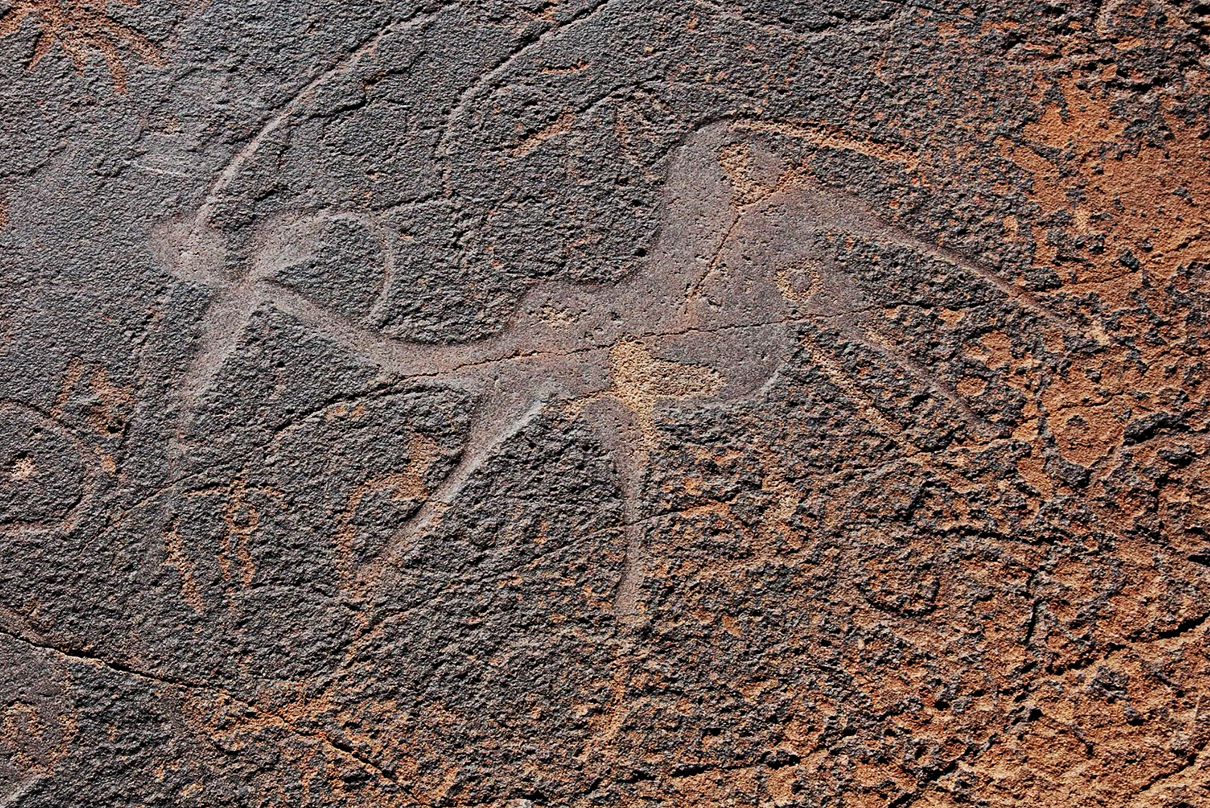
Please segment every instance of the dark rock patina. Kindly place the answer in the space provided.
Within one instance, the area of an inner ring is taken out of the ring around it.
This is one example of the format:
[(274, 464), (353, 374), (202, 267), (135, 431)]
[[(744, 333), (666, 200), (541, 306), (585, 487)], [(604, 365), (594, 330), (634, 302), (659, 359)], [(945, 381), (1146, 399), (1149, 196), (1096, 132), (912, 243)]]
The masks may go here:
[(1194, 3), (815, 0), (340, 2), (137, 0), (0, 0), (0, 805), (11, 806), (1210, 806), (1210, 456), (1207, 452), (1210, 327), (1210, 6)]

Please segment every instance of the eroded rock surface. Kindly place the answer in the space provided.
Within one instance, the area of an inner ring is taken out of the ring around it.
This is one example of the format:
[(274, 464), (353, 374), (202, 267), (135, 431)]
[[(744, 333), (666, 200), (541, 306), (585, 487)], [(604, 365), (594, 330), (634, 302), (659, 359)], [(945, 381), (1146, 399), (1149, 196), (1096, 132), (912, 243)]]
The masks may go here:
[(1210, 6), (1189, 2), (612, 1), (314, 2), (0, 0), (0, 635), (0, 804), (16, 806), (1087, 806), (1210, 806), (1210, 367)]

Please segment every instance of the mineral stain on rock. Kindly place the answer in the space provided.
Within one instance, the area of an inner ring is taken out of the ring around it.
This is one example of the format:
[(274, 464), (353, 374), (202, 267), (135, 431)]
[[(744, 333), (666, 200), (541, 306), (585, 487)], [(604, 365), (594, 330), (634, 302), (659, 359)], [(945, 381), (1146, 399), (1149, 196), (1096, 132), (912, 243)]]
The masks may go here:
[[(34, 20), (39, 34), (27, 68), (31, 71), (58, 46), (71, 58), (78, 73), (83, 71), (92, 51), (102, 56), (111, 76), (114, 90), (120, 93), (127, 92), (128, 72), (120, 48), (128, 50), (149, 64), (160, 67), (163, 63), (161, 49), (144, 35), (108, 16), (105, 0), (13, 0), (4, 16), (0, 18), (0, 37), (19, 30), (27, 18)], [(120, 0), (125, 6), (136, 6), (139, 0)]]
[[(12, 2), (0, 6), (5, 131), (0, 174), (0, 799), (7, 805), (590, 806), (1195, 806), (1208, 804), (1210, 516), (1207, 399), (1207, 14), (1197, 3), (1036, 4), (497, 2), (303, 4)], [(50, 67), (59, 46), (77, 70)]]

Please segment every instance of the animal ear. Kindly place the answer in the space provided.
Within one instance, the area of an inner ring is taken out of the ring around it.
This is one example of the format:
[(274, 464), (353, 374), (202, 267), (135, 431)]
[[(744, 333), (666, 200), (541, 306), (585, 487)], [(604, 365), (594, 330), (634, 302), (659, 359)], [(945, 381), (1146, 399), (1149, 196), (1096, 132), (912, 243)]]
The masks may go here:
[(385, 305), (383, 297), (393, 276), (394, 254), (388, 231), (371, 216), (360, 213), (324, 210), (300, 216), (276, 217), (266, 220), (253, 235), (249, 278), (253, 280), (270, 280), (276, 285), (288, 287), (326, 308), (335, 310), (344, 316), (361, 321), (372, 318), (378, 306)]
[(153, 230), (149, 239), (149, 247), (157, 263), (176, 278), (212, 286), (222, 285), (229, 280), (224, 270), (227, 250), (226, 238), (196, 215), (190, 215), (173, 218), (159, 224)]
[(663, 226), (657, 249), (665, 258), (685, 260), (691, 258), (707, 260), (731, 226), (738, 211), (735, 205), (733, 185), (719, 158), (720, 151), (729, 141), (727, 123), (719, 122), (699, 129), (690, 134), (674, 153), (664, 190)]
[(817, 124), (780, 120), (737, 119), (731, 124), (734, 131), (747, 133), (767, 146), (786, 155), (792, 164), (800, 164), (815, 150), (828, 149), (856, 154), (896, 166), (913, 173), (919, 167), (920, 157), (919, 151), (894, 145), (856, 138), (835, 127)]
[(287, 268), (305, 262), (314, 255), (319, 246), (319, 237), (326, 219), (325, 213), (307, 212), (303, 213), (287, 212), (270, 215), (256, 225), (251, 238), (249, 258), (249, 279), (262, 280), (271, 278)]

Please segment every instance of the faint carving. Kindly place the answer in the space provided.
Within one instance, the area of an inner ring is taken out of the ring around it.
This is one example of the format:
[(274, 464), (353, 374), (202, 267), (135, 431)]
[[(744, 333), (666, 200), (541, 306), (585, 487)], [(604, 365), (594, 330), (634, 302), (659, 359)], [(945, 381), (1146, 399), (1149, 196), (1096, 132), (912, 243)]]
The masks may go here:
[(256, 571), (250, 548), (250, 540), (260, 521), (259, 511), (249, 500), (245, 483), (242, 476), (237, 476), (228, 488), (224, 519), (226, 529), (217, 558), (225, 579), (234, 581), (237, 570), (239, 583), (246, 587), (251, 583)]
[[(108, 67), (115, 90), (124, 94), (127, 89), (128, 72), (120, 49), (125, 49), (149, 64), (159, 67), (164, 63), (161, 49), (141, 33), (112, 19), (106, 12), (108, 0), (11, 0), (8, 10), (0, 19), (0, 37), (18, 31), (26, 17), (35, 17), (40, 34), (26, 69), (33, 70), (58, 44), (71, 59), (78, 73), (82, 73), (91, 50), (100, 53)], [(139, 0), (120, 0), (126, 6), (136, 6)]]
[(77, 715), (71, 704), (72, 700), (70, 675), (63, 665), (44, 649), (35, 647), (9, 633), (5, 626), (14, 622), (12, 614), (0, 608), (0, 670), (5, 671), (0, 686), (0, 805), (17, 805), (41, 781), (54, 776), (59, 764), (72, 753), (77, 729)]
[(174, 569), (179, 577), (182, 597), (195, 614), (202, 614), (205, 610), (204, 603), (196, 581), (195, 565), (187, 550), (180, 534), (179, 519), (175, 518), (163, 529), (163, 540), (166, 551), (165, 565)]
[(417, 434), (410, 439), (407, 451), (408, 462), (402, 471), (379, 475), (353, 487), (337, 516), (338, 527), (334, 542), (338, 551), (338, 567), (347, 584), (352, 582), (359, 566), (358, 560), (366, 553), (358, 546), (356, 524), (359, 509), (368, 496), (378, 493), (386, 493), (393, 502), (416, 502), (418, 507), (430, 496), (431, 492), (426, 476), (430, 469), (441, 457), (441, 445), (423, 435)]
[(95, 456), (62, 422), (51, 414), (19, 402), (0, 399), (0, 532), (17, 530), (25, 532), (66, 531), (74, 524), (83, 504), (94, 492), (96, 480)]
[(103, 472), (111, 475), (117, 473), (117, 453), (121, 446), (134, 408), (134, 396), (129, 388), (113, 383), (103, 366), (86, 364), (79, 356), (69, 361), (57, 395), (49, 413), (56, 421), (75, 428), (80, 436), (86, 436)]
[[(280, 496), (272, 489), (248, 484), (242, 471), (226, 484), (198, 487), (181, 493), (181, 501), (188, 503), (180, 513), (174, 513), (160, 528), (164, 552), (163, 565), (173, 570), (178, 578), (181, 597), (196, 615), (207, 611), (207, 602), (223, 596), (230, 600), (238, 590), (246, 590), (253, 586), (257, 574), (254, 539), (264, 517), (259, 506)], [(198, 546), (189, 539), (195, 535), (200, 523), (214, 538), (213, 545)], [(152, 499), (159, 498), (165, 492), (159, 492)]]

